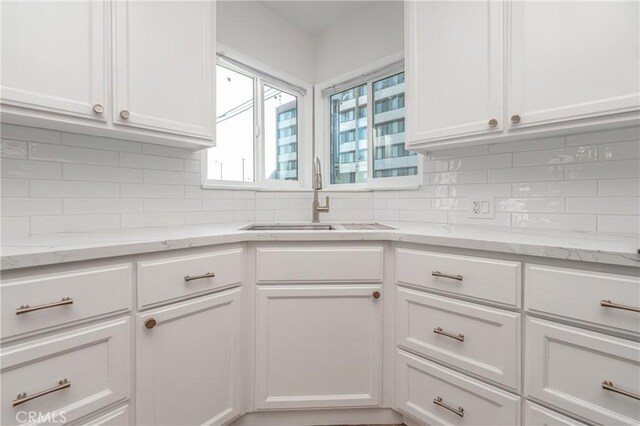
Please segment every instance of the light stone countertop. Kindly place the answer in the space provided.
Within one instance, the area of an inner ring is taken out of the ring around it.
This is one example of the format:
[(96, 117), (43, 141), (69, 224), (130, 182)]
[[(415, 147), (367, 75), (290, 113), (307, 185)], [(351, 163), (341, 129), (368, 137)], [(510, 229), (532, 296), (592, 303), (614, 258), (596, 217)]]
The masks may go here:
[(639, 235), (606, 234), (553, 230), (538, 230), (404, 222), (382, 222), (398, 229), (357, 231), (343, 230), (319, 231), (248, 231), (240, 229), (251, 224), (244, 222), (216, 224), (150, 228), (97, 232), (47, 234), (24, 237), (6, 237), (2, 239), (1, 268), (5, 270), (87, 260), (228, 243), (251, 241), (388, 241), (415, 243), (470, 249), (626, 266), (640, 267)]

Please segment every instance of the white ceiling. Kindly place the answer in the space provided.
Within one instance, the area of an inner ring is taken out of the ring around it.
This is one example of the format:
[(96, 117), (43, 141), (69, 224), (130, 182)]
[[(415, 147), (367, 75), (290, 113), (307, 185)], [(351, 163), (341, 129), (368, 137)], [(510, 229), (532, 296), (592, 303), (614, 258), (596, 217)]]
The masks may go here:
[(315, 35), (337, 23), (372, 1), (361, 0), (359, 1), (333, 1), (329, 0), (321, 1), (309, 1), (305, 0), (291, 1), (278, 1), (264, 0), (259, 2), (275, 13), (311, 35)]

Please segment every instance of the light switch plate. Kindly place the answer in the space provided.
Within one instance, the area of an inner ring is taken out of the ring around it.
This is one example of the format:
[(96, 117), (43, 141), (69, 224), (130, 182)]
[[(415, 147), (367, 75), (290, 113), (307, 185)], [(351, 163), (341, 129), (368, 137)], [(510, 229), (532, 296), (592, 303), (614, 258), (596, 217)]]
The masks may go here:
[(494, 203), (494, 197), (490, 196), (479, 196), (475, 197), (471, 197), (469, 200), (469, 218), (478, 219), (494, 219), (494, 212), (495, 208)]

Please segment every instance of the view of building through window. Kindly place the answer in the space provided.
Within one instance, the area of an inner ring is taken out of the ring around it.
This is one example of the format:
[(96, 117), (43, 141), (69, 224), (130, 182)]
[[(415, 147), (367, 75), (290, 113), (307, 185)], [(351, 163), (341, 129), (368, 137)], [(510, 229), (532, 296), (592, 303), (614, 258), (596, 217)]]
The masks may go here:
[[(405, 95), (404, 72), (372, 82), (373, 120), (373, 140), (369, 144), (367, 131), (368, 121), (368, 85), (364, 84), (330, 96), (330, 130), (331, 182), (335, 184), (354, 183), (365, 183), (369, 176), (375, 178), (416, 175), (418, 171), (416, 154), (405, 150)], [(373, 149), (373, 172), (368, 174), (368, 148)]]
[[(222, 66), (217, 65), (217, 108), (216, 147), (209, 149), (207, 159), (207, 179), (214, 180), (244, 182), (256, 182), (256, 162), (256, 143), (264, 143), (262, 150), (258, 151), (262, 157), (263, 179), (284, 180), (298, 180), (298, 100), (296, 96), (263, 83), (260, 79), (249, 76)], [(258, 98), (256, 94), (256, 88), (262, 91), (263, 104), (261, 109), (262, 117), (256, 116)], [(256, 122), (265, 125), (261, 135), (256, 136)]]

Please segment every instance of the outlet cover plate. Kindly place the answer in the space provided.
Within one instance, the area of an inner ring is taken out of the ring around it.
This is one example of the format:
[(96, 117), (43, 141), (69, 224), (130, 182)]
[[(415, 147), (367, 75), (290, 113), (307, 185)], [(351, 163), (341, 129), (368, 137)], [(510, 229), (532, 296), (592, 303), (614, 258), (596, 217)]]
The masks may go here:
[(474, 196), (469, 198), (469, 218), (476, 219), (492, 219), (495, 217), (495, 213), (494, 196), (482, 196)]

